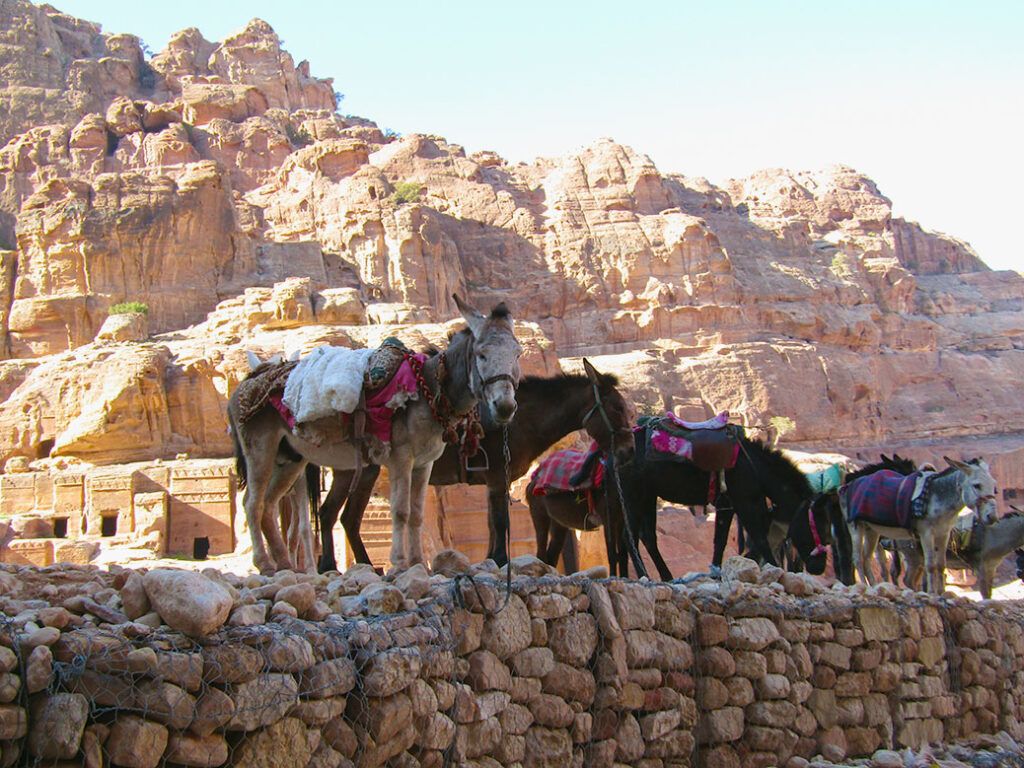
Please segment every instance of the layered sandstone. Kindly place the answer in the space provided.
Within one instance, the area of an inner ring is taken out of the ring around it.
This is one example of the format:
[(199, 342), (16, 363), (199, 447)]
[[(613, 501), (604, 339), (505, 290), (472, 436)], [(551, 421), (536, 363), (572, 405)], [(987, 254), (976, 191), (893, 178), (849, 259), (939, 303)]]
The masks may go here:
[[(606, 139), (561, 158), (512, 165), (493, 152), (469, 154), (441, 136), (384, 134), (369, 120), (338, 114), (333, 84), (292, 59), (270, 27), (256, 19), (219, 44), (184, 29), (148, 60), (134, 36), (105, 34), (95, 25), (22, 0), (9, 0), (2, 13), (4, 63), (0, 75), (0, 258), (0, 459), (106, 463), (190, 456), (227, 457), (225, 398), (245, 371), (245, 349), (264, 355), (307, 350), (317, 343), (365, 345), (397, 332), (409, 343), (443, 344), (455, 291), (483, 310), (504, 299), (520, 321), (530, 370), (547, 374), (589, 355), (601, 370), (616, 371), (643, 411), (671, 410), (697, 419), (725, 409), (753, 430), (780, 416), (794, 421), (783, 445), (869, 456), (883, 448), (938, 462), (942, 452), (996, 457), (1001, 486), (1024, 488), (1017, 462), (1024, 411), (1013, 384), (1024, 376), (1024, 280), (1016, 273), (990, 271), (966, 243), (892, 216), (891, 203), (870, 179), (845, 165), (811, 171), (766, 170), (723, 183), (665, 173), (639, 152)], [(149, 338), (119, 336), (104, 327), (110, 306), (126, 300), (146, 303)]]

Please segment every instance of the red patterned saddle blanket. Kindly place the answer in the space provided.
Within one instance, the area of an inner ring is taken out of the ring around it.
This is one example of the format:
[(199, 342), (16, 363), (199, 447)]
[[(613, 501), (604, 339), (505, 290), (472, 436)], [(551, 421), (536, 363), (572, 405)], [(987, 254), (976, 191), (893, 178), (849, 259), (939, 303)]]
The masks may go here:
[[(543, 459), (531, 476), (530, 484), (533, 494), (541, 495), (600, 487), (604, 476), (604, 464), (600, 461), (593, 461), (592, 456), (601, 451), (595, 441), (588, 451), (569, 449), (558, 451)], [(578, 484), (573, 484), (572, 480), (584, 467), (589, 460), (593, 462), (593, 470)]]

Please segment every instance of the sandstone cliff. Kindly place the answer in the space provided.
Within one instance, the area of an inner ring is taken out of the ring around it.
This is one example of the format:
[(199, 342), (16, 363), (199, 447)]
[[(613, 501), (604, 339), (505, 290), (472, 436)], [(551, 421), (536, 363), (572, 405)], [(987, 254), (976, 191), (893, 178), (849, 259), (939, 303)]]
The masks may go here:
[[(246, 347), (269, 353), (323, 342), (369, 344), (391, 331), (438, 343), (457, 291), (482, 308), (504, 299), (524, 322), (531, 370), (548, 373), (584, 354), (620, 376), (645, 411), (666, 409), (701, 418), (724, 408), (753, 428), (782, 415), (795, 423), (783, 445), (851, 454), (895, 448), (935, 461), (939, 451), (1016, 455), (1024, 428), (1024, 407), (1014, 386), (1024, 373), (1024, 280), (1016, 273), (990, 271), (967, 244), (892, 216), (890, 202), (867, 177), (843, 165), (810, 172), (768, 170), (720, 183), (662, 172), (640, 152), (605, 139), (562, 158), (512, 165), (491, 151), (472, 155), (437, 135), (386, 136), (369, 120), (338, 114), (332, 80), (313, 77), (305, 61), (297, 66), (268, 25), (256, 19), (222, 43), (208, 42), (196, 28), (182, 31), (149, 60), (134, 37), (105, 35), (98, 26), (22, 0), (8, 0), (0, 11), (3, 44), (0, 90), (0, 270), (0, 393), (0, 459), (69, 456), (100, 463), (191, 455), (228, 456), (224, 403), (243, 368)], [(111, 306), (125, 300), (146, 303), (150, 337), (128, 342), (100, 332)], [(1002, 484), (1024, 488), (1024, 471), (1008, 458), (996, 468)]]

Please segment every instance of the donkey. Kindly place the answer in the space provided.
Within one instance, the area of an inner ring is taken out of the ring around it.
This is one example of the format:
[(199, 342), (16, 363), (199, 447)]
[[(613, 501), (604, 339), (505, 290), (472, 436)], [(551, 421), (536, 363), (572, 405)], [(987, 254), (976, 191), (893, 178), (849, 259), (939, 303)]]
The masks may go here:
[[(481, 456), (473, 459), (474, 465), (467, 470), (456, 446), (448, 446), (432, 468), (429, 485), (484, 484), (488, 487), (489, 557), (501, 566), (507, 562), (506, 537), (509, 530), (508, 484), (525, 474), (533, 461), (557, 441), (576, 430), (585, 429), (592, 435), (609, 424), (616, 433), (614, 441), (616, 462), (620, 465), (630, 462), (633, 455), (633, 436), (628, 426), (633, 420), (633, 406), (623, 398), (615, 374), (601, 373), (584, 357), (584, 374), (562, 374), (552, 377), (524, 376), (517, 393), (517, 414), (507, 429), (507, 466), (504, 454), (506, 448), (504, 428), (484, 417), (485, 433), (480, 444)], [(353, 473), (334, 470), (329, 493), (316, 514), (319, 520), (322, 549), (319, 570), (324, 573), (337, 568), (332, 528), (344, 503), (341, 521), (356, 562), (369, 563), (369, 558), (360, 536), (361, 520), (380, 470), (378, 465), (368, 464), (353, 487)]]
[[(820, 509), (826, 510), (832, 531), (833, 547), (832, 546), (833, 569), (837, 578), (846, 585), (851, 585), (855, 582), (854, 571), (852, 538), (839, 503), (838, 488), (819, 493), (811, 503), (816, 512)], [(917, 471), (918, 467), (913, 460), (895, 453), (890, 457), (880, 453), (880, 461), (846, 473), (842, 480), (842, 484), (848, 484), (861, 477), (869, 476), (881, 470), (890, 470), (905, 476)], [(885, 566), (880, 559), (880, 565)]]
[[(421, 536), (426, 486), (433, 462), (443, 453), (445, 433), (453, 433), (456, 420), (468, 414), (479, 402), (485, 402), (498, 423), (509, 423), (516, 411), (515, 390), (520, 379), (519, 358), (523, 350), (514, 335), (512, 317), (504, 304), (500, 304), (486, 317), (454, 295), (455, 303), (469, 327), (453, 336), (444, 352), (427, 360), (417, 359), (415, 398), (393, 411), (390, 421), (390, 441), (387, 455), (379, 458), (390, 470), (393, 541), (390, 558), (393, 569), (400, 570), (424, 561)], [(264, 519), (267, 508), (275, 515), (280, 497), (290, 489), (309, 462), (340, 469), (358, 469), (362, 463), (362, 445), (338, 414), (313, 422), (322, 438), (318, 443), (292, 431), (279, 411), (267, 401), (244, 422), (239, 397), (240, 385), (229, 399), (228, 412), (240, 473), (247, 483), (244, 504), (253, 545), (253, 562), (262, 573), (294, 567), (275, 520)]]
[[(1024, 544), (1024, 512), (1013, 507), (1014, 511), (988, 524), (977, 525), (974, 515), (958, 517), (954, 526), (951, 541), (963, 539), (967, 543), (961, 547), (947, 547), (946, 564), (948, 568), (973, 571), (976, 575), (978, 590), (984, 599), (991, 599), (996, 569), (1005, 558)], [(895, 551), (897, 567), (901, 556), (906, 566), (904, 583), (913, 589), (920, 589), (924, 570), (921, 551), (910, 541), (894, 541), (889, 546)], [(894, 581), (899, 571), (894, 569)]]
[[(995, 519), (995, 482), (986, 463), (978, 458), (964, 463), (944, 457), (949, 467), (941, 472), (918, 472), (907, 477), (885, 470), (858, 479), (844, 486), (839, 493), (839, 503), (851, 532), (855, 567), (865, 581), (872, 585), (878, 583), (869, 564), (882, 536), (894, 539), (915, 539), (920, 542), (927, 574), (926, 587), (929, 592), (940, 595), (943, 590), (946, 554), (950, 533), (959, 512), (965, 506), (972, 508), (981, 523), (987, 523)], [(898, 499), (911, 497), (918, 481), (924, 485), (918, 500), (912, 503), (910, 515), (903, 512)], [(875, 514), (872, 509), (872, 496), (885, 498)]]

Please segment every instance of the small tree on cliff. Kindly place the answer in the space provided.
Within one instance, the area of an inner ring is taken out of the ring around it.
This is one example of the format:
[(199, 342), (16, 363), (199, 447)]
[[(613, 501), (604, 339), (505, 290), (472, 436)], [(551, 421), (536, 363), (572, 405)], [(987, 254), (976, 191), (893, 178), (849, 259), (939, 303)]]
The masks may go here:
[(779, 440), (782, 436), (791, 432), (795, 429), (795, 421), (791, 418), (787, 416), (772, 416), (769, 421), (771, 447), (776, 448)]

